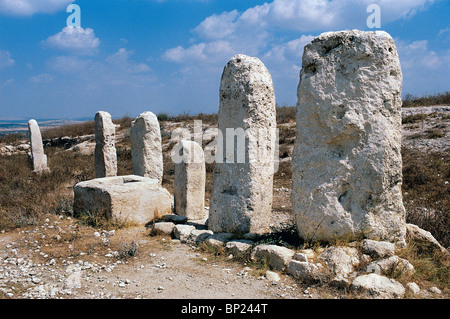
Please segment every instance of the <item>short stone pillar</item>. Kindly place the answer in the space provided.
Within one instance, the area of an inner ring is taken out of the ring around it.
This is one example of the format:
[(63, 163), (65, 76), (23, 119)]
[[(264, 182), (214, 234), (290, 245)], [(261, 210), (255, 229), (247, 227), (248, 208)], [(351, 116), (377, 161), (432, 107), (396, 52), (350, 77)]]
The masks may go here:
[(73, 208), (75, 216), (79, 216), (88, 212), (99, 216), (103, 216), (111, 220), (116, 220), (122, 222), (129, 222), (144, 225), (163, 216), (171, 213), (172, 197), (168, 191), (160, 186), (157, 180), (133, 175), (127, 175), (125, 176), (119, 176), (102, 178), (98, 178), (76, 184), (74, 188), (74, 201)]
[(144, 112), (137, 117), (132, 123), (130, 133), (131, 140), (132, 168), (133, 174), (158, 180), (160, 184), (162, 183), (163, 171), (163, 161), (160, 126), (156, 115), (151, 112)]
[(276, 141), (276, 119), (275, 98), (271, 76), (265, 66), (259, 59), (242, 55), (236, 55), (228, 63), (223, 72), (220, 87), (220, 101), (218, 117), (218, 132), (215, 168), (210, 203), (210, 214), (208, 224), (209, 229), (215, 232), (246, 233), (262, 233), (267, 232), (272, 210), (272, 203), (275, 145)]
[(395, 44), (390, 35), (382, 31), (368, 32), (355, 31), (325, 32), (305, 46), (298, 88), (297, 117), (297, 134), (292, 162), (293, 182), (291, 199), (299, 234), (304, 240), (329, 240), (361, 234), (370, 239), (394, 242), (401, 246), (405, 245), (405, 211), (402, 200), (401, 186), (402, 181), (401, 134), (401, 106), (402, 72)]
[(100, 111), (95, 114), (95, 139), (96, 143), (95, 150), (95, 174), (96, 178), (111, 177), (117, 175), (117, 155), (115, 145), (115, 126), (111, 118), (111, 116), (108, 112)]
[(50, 171), (47, 165), (47, 157), (44, 152), (42, 137), (38, 124), (34, 119), (28, 120), (28, 125), (30, 137), (31, 152), (31, 156), (33, 168), (33, 172), (38, 173), (44, 173)]
[(181, 140), (174, 148), (176, 154), (176, 158), (174, 173), (175, 173), (174, 186), (174, 198), (175, 214), (189, 218), (187, 219), (197, 220), (206, 218), (207, 214), (204, 209), (206, 173), (204, 152), (201, 146), (197, 143), (193, 141)]

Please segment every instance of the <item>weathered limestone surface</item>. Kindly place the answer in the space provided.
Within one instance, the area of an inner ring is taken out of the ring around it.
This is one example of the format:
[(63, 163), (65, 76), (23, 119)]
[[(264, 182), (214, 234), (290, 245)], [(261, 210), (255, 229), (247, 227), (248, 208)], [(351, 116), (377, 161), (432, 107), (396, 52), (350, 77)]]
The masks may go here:
[(155, 219), (171, 213), (171, 195), (167, 190), (159, 186), (158, 180), (132, 175), (122, 176), (100, 178), (78, 183), (74, 188), (74, 214), (80, 214), (88, 212), (93, 213), (97, 213), (108, 218), (124, 221), (131, 221), (140, 224), (145, 224)]
[[(220, 88), (220, 103), (218, 117), (218, 127), (224, 143), (220, 143), (220, 133), (218, 139), (218, 144), (210, 205), (210, 214), (208, 227), (215, 232), (250, 233), (261, 233), (266, 230), (271, 213), (272, 205), (272, 193), (274, 166), (274, 157), (276, 137), (276, 122), (275, 99), (271, 76), (263, 64), (259, 59), (237, 54), (228, 63), (223, 71)], [(235, 133), (239, 137), (227, 139), (227, 132), (230, 137)]]
[(190, 219), (203, 219), (207, 217), (204, 210), (205, 193), (206, 171), (204, 153), (202, 147), (197, 143), (193, 141), (181, 140), (175, 147), (179, 155), (179, 163), (175, 163), (174, 168), (175, 179), (174, 180), (174, 200), (175, 212), (177, 215), (184, 216)]
[(292, 162), (293, 174), (292, 203), (300, 237), (305, 239), (330, 240), (339, 237), (362, 233), (368, 238), (393, 242), (401, 246), (405, 246), (405, 211), (402, 200), (401, 111), (402, 72), (395, 44), (390, 35), (382, 31), (366, 32), (354, 31), (329, 32), (322, 34), (305, 47), (298, 89), (297, 118), (297, 134)]
[(355, 278), (350, 287), (352, 291), (359, 292), (365, 295), (369, 298), (380, 299), (386, 299), (403, 298), (405, 293), (405, 289), (402, 284), (393, 279), (388, 278), (380, 275), (374, 274), (369, 274), (365, 275), (362, 275)]
[(117, 176), (117, 155), (115, 145), (115, 126), (112, 121), (111, 116), (108, 112), (100, 111), (95, 114), (95, 139), (96, 143), (95, 150), (95, 168), (96, 178)]
[(132, 164), (132, 170), (134, 175), (137, 175), (157, 179), (161, 184), (163, 175), (163, 160), (160, 127), (157, 117), (154, 113), (148, 111), (139, 115), (132, 123), (130, 132), (131, 142)]
[(266, 259), (268, 265), (275, 269), (280, 270), (284, 269), (288, 264), (294, 255), (295, 253), (294, 251), (285, 247), (274, 245), (260, 244), (253, 249), (251, 256), (252, 260), (262, 260)]
[(28, 125), (30, 136), (31, 151), (31, 155), (33, 166), (33, 171), (37, 173), (47, 172), (50, 170), (47, 166), (47, 157), (44, 153), (44, 151), (41, 133), (37, 122), (33, 119), (28, 121)]

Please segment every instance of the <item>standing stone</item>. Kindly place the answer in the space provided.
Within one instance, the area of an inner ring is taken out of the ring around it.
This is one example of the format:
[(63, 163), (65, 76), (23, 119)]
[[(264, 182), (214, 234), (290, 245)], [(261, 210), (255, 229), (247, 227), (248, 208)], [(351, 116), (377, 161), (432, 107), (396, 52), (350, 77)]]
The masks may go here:
[(96, 143), (95, 150), (95, 168), (96, 178), (112, 177), (117, 175), (117, 157), (115, 145), (115, 126), (112, 121), (111, 116), (108, 112), (100, 111), (95, 114), (95, 139)]
[(272, 195), (276, 133), (276, 119), (275, 98), (271, 76), (266, 68), (259, 59), (237, 54), (228, 63), (223, 71), (220, 88), (220, 103), (218, 117), (218, 132), (216, 158), (210, 206), (209, 228), (215, 232), (248, 233), (262, 233), (266, 231), (268, 226), (272, 208)]
[(158, 180), (161, 185), (163, 174), (163, 160), (161, 140), (160, 126), (156, 115), (149, 111), (141, 114), (132, 122), (130, 133), (131, 139), (132, 167), (133, 174)]
[(393, 242), (401, 246), (405, 246), (405, 211), (402, 200), (401, 186), (402, 181), (401, 134), (401, 102), (402, 72), (395, 44), (390, 35), (382, 31), (368, 32), (354, 31), (328, 32), (322, 34), (305, 47), (298, 88), (297, 117), (297, 134), (293, 157), (293, 186), (291, 199), (299, 233), (303, 239), (326, 240), (362, 233), (369, 239)]
[(197, 143), (193, 141), (181, 140), (176, 147), (179, 157), (174, 169), (175, 176), (174, 185), (174, 200), (175, 212), (177, 215), (184, 216), (190, 219), (203, 219), (207, 217), (204, 210), (205, 191), (206, 171), (204, 153), (202, 147)]
[(31, 151), (31, 155), (33, 166), (33, 171), (37, 173), (49, 172), (49, 168), (47, 166), (47, 157), (44, 153), (44, 149), (43, 146), (41, 133), (37, 122), (33, 119), (28, 121), (28, 125), (30, 136)]

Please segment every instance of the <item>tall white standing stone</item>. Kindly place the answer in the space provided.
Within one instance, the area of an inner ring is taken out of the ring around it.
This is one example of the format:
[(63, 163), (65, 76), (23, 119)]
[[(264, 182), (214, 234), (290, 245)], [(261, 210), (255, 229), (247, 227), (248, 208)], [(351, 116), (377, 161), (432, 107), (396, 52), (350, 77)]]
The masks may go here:
[(108, 112), (100, 111), (95, 114), (95, 139), (96, 143), (95, 150), (95, 170), (96, 178), (112, 177), (117, 175), (117, 155), (115, 145), (115, 126), (111, 118), (111, 116)]
[(158, 180), (160, 184), (162, 183), (163, 171), (163, 160), (161, 139), (160, 126), (156, 115), (149, 111), (141, 114), (132, 122), (130, 133), (131, 139), (132, 167), (133, 174)]
[(210, 204), (210, 211), (208, 227), (215, 232), (248, 233), (262, 233), (267, 230), (272, 210), (272, 201), (275, 147), (276, 139), (276, 119), (275, 98), (271, 76), (266, 68), (259, 59), (237, 54), (228, 62), (223, 72), (220, 87), (220, 103), (218, 117), (219, 135), (217, 139), (218, 143)]
[(33, 166), (33, 172), (39, 173), (48, 172), (49, 168), (47, 166), (47, 156), (45, 155), (43, 145), (41, 133), (37, 122), (33, 119), (28, 121), (28, 125), (30, 136), (31, 151), (31, 155)]
[(204, 207), (206, 173), (204, 152), (201, 146), (197, 143), (193, 141), (182, 140), (174, 147), (177, 153), (177, 161), (174, 166), (175, 179), (174, 182), (174, 200), (175, 212), (177, 215), (184, 216), (190, 219), (203, 219), (207, 217)]
[(292, 164), (293, 172), (292, 204), (300, 236), (306, 239), (329, 240), (339, 237), (362, 233), (370, 239), (390, 241), (402, 246), (405, 242), (405, 210), (402, 202), (401, 106), (402, 72), (395, 44), (390, 35), (382, 31), (368, 32), (354, 31), (329, 32), (322, 34), (305, 47), (298, 89), (297, 118), (297, 134)]

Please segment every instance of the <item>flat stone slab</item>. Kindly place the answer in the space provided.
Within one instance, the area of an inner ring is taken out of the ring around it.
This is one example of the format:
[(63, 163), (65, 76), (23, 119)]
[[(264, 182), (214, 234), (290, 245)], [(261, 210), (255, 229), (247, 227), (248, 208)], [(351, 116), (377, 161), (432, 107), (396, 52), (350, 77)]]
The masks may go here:
[(171, 213), (171, 196), (169, 192), (160, 186), (158, 180), (134, 175), (100, 178), (78, 183), (74, 188), (74, 214), (81, 214), (86, 212), (97, 213), (110, 219), (114, 219), (130, 221), (139, 224), (145, 224), (155, 219)]

